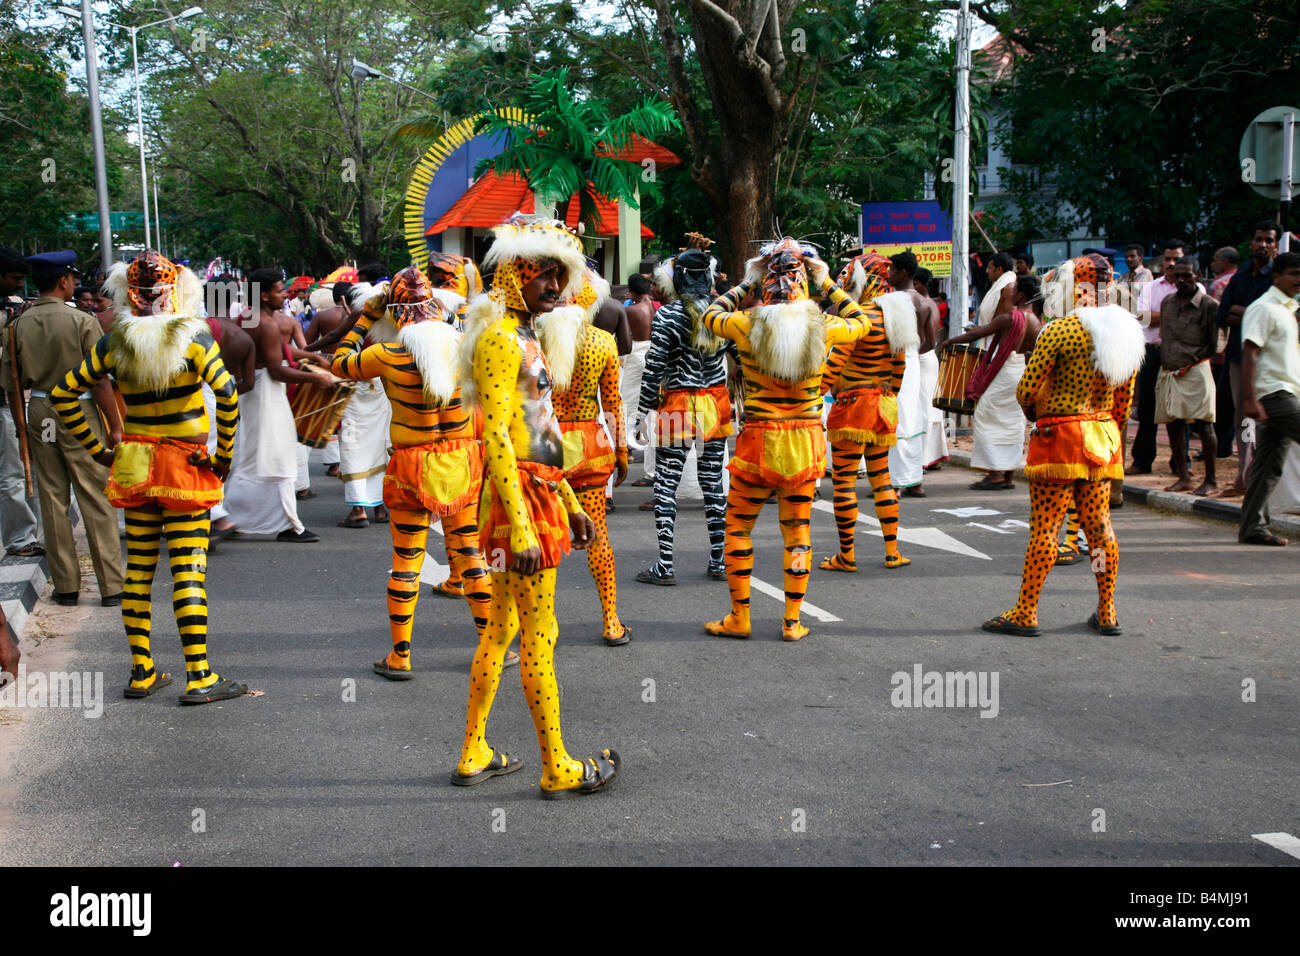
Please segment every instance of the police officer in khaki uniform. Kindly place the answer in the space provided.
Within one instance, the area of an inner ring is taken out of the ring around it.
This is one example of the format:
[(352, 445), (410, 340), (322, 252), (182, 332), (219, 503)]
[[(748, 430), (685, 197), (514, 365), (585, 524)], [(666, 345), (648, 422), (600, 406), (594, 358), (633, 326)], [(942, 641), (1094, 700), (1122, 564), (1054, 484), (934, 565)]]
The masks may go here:
[[(94, 461), (79, 442), (68, 432), (47, 400), (47, 391), (60, 383), (68, 371), (77, 367), (103, 334), (96, 319), (69, 306), (77, 284), (73, 250), (31, 256), (26, 259), (40, 298), (15, 321), (16, 357), (6, 351), (0, 363), (0, 380), (9, 392), (10, 403), (22, 398), (13, 394), (11, 362), (17, 361), (22, 389), (31, 389), (26, 418), (32, 463), (37, 479), (46, 548), (57, 604), (76, 605), (80, 588), (80, 574), (70, 514), (70, 490), (74, 490), (85, 526), (103, 606), (120, 606), (124, 587), (124, 572), (116, 516), (104, 493), (110, 469)], [(92, 397), (116, 431), (106, 438), (98, 415), (87, 403), (85, 416), (99, 438), (111, 449), (121, 437), (121, 424), (109, 380), (105, 378), (82, 401), (88, 403)]]
[[(38, 501), (33, 478), (33, 491), (31, 495), (26, 494), (26, 473), (13, 417), (2, 386), (0, 386), (0, 536), (8, 554), (24, 557), (38, 557), (45, 554)], [(11, 317), (21, 312), (21, 304), (12, 303), (10, 297), (21, 290), (30, 269), (21, 254), (7, 247), (0, 246), (0, 332), (0, 351), (7, 347), (7, 327)]]

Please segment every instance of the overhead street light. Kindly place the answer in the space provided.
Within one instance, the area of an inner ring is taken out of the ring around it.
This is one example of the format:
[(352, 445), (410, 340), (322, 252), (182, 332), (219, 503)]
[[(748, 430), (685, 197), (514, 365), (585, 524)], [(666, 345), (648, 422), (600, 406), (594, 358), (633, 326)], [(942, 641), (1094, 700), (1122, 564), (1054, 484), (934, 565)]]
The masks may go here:
[(437, 97), (388, 75), (374, 68), (354, 57), (352, 61), (351, 75), (354, 81), (361, 82), (370, 78), (382, 78), (394, 83), (422, 96), (437, 101)]
[[(138, 64), (138, 48), (137, 37), (139, 32), (149, 27), (195, 16), (203, 12), (201, 7), (193, 5), (178, 14), (136, 26), (129, 26), (106, 20), (109, 25), (129, 31), (131, 35), (137, 116), (137, 133), (140, 157), (143, 217), (145, 229), (145, 248), (152, 248), (152, 235), (149, 216), (149, 192), (143, 126), (141, 92)], [(82, 0), (82, 11), (78, 12), (70, 7), (60, 6), (55, 9), (65, 15), (82, 18), (88, 50), (88, 64), (93, 44), (93, 17), (88, 0)], [(103, 149), (101, 130), (97, 152), (97, 162), (102, 161)], [(101, 207), (101, 220), (106, 216)]]

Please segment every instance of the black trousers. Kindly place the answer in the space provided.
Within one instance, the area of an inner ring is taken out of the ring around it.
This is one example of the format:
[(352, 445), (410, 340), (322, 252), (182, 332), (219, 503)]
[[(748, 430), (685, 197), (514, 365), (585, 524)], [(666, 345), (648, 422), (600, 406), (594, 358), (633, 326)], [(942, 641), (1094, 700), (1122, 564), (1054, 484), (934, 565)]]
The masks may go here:
[(1144, 363), (1138, 375), (1137, 384), (1137, 406), (1139, 426), (1133, 443), (1131, 455), (1133, 468), (1147, 470), (1152, 468), (1157, 449), (1156, 400), (1156, 383), (1161, 367), (1159, 345), (1147, 344)]
[(1245, 538), (1263, 531), (1267, 522), (1267, 501), (1282, 474), (1287, 452), (1292, 441), (1300, 442), (1300, 399), (1288, 392), (1276, 391), (1259, 399), (1267, 415), (1267, 420), (1257, 424), (1255, 456), (1250, 470), (1243, 504), (1239, 538)]

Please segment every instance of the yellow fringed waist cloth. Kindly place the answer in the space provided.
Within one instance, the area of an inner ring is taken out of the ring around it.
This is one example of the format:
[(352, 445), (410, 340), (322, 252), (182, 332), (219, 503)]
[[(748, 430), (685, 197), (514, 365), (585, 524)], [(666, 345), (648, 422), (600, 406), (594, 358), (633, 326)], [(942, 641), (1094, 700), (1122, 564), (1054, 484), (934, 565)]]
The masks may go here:
[(152, 503), (171, 511), (207, 510), (223, 500), (222, 480), (208, 466), (191, 464), (188, 457), (197, 452), (206, 460), (208, 456), (207, 445), (145, 435), (128, 435), (114, 448), (114, 459), (106, 489), (107, 500), (115, 508), (138, 508)]
[(568, 422), (560, 421), (560, 427), (563, 437), (564, 475), (574, 490), (605, 486), (616, 465), (616, 453), (602, 424), (594, 419)]
[(775, 488), (789, 488), (820, 477), (825, 469), (826, 441), (820, 419), (788, 419), (784, 420), (752, 420), (746, 423), (737, 440), (735, 454), (728, 466), (733, 475), (748, 481)]
[(698, 438), (705, 442), (733, 435), (732, 410), (729, 392), (726, 384), (698, 389), (670, 389), (666, 391), (663, 401), (656, 413), (656, 445), (668, 447), (690, 445)]
[(1029, 479), (1063, 483), (1078, 480), (1097, 481), (1123, 477), (1123, 445), (1118, 425), (1108, 411), (1083, 414), (1040, 418), (1030, 438), (1025, 471)]
[[(540, 571), (558, 567), (563, 556), (571, 551), (569, 517), (556, 486), (565, 476), (560, 468), (530, 461), (518, 460), (517, 465), (522, 495), (530, 524), (541, 551)], [(480, 504), (480, 518), (486, 510), (486, 520), (480, 524), (480, 547), (492, 571), (509, 570), (513, 567), (513, 553), (511, 549), (511, 527), (509, 515), (490, 483)]]
[(478, 501), (482, 484), (483, 467), (480, 441), (474, 438), (460, 438), (418, 445), (395, 447), (388, 463), (383, 486), (383, 501), (388, 508), (402, 510), (427, 510), (440, 517), (451, 515)]
[(880, 446), (892, 446), (896, 444), (896, 430), (898, 418), (898, 403), (896, 395), (889, 389), (877, 386), (857, 386), (842, 390), (836, 395), (826, 423), (827, 436), (830, 441), (847, 441)]

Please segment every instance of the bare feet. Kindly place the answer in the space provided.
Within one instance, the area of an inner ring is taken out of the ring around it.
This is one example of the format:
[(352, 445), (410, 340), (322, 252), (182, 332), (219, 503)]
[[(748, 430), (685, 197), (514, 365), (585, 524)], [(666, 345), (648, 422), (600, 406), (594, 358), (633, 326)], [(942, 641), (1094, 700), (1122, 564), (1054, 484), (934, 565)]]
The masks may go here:
[(1207, 481), (1198, 487), (1192, 492), (1195, 496), (1206, 497), (1216, 495), (1219, 491), (1217, 484), (1211, 483)]
[(750, 623), (746, 620), (743, 621), (734, 614), (728, 614), (724, 619), (704, 624), (706, 633), (716, 636), (738, 638), (749, 638), (751, 631)]
[(1183, 478), (1168, 487), (1163, 490), (1170, 492), (1191, 492), (1195, 487), (1190, 478)]
[(1219, 498), (1230, 498), (1243, 497), (1246, 492), (1245, 488), (1234, 485), (1224, 490), (1219, 494)]

